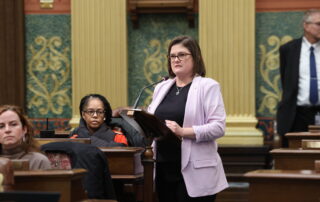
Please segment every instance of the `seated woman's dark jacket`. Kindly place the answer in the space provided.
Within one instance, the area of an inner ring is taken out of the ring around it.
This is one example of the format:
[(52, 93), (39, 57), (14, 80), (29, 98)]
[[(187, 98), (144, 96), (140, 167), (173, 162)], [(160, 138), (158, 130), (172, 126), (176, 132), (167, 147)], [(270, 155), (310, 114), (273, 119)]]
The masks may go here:
[(91, 134), (90, 133), (85, 122), (81, 117), (79, 127), (75, 128), (70, 134), (71, 137), (75, 135), (77, 135), (77, 138), (90, 138), (91, 140), (91, 144), (98, 147), (120, 146), (126, 146), (126, 145), (122, 143), (118, 143), (114, 141), (114, 139), (116, 135), (111, 129), (112, 128), (108, 127), (104, 122), (98, 129), (98, 130)]
[(83, 185), (87, 193), (89, 199), (116, 199), (116, 196), (113, 185), (109, 169), (108, 162), (104, 153), (99, 149), (95, 146), (76, 142), (51, 142), (53, 143), (48, 143), (41, 146), (41, 150), (47, 153), (62, 152), (68, 154), (71, 159), (71, 164), (72, 168), (83, 168), (88, 171), (83, 179)]
[(125, 135), (128, 141), (129, 146), (136, 147), (145, 147), (146, 145), (146, 143), (143, 135), (138, 132), (132, 125), (122, 118), (114, 117), (112, 117), (111, 120), (110, 124), (109, 124), (112, 128), (117, 127), (121, 128), (121, 130)]

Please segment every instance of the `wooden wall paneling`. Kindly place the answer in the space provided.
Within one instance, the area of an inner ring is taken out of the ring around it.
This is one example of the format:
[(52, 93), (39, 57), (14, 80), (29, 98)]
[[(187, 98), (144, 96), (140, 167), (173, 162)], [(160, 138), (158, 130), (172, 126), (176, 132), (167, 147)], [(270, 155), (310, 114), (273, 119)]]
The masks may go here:
[(138, 28), (139, 26), (139, 14), (153, 13), (160, 13), (164, 14), (169, 13), (182, 13), (186, 14), (186, 19), (187, 19), (189, 23), (189, 27), (194, 28), (195, 24), (194, 22), (195, 14), (198, 13), (198, 0), (174, 0), (176, 1), (168, 0), (127, 0), (127, 7), (130, 14), (130, 16), (134, 28)]
[(0, 95), (0, 104), (14, 104), (22, 107), (23, 109), (25, 106), (25, 82), (24, 59), (24, 4), (23, 0), (1, 0), (0, 3), (0, 71), (0, 84), (1, 88)]
[(54, 0), (53, 4), (53, 8), (41, 8), (40, 4), (41, 4), (39, 0), (24, 0), (25, 4), (25, 14), (70, 14), (71, 6), (71, 0)]

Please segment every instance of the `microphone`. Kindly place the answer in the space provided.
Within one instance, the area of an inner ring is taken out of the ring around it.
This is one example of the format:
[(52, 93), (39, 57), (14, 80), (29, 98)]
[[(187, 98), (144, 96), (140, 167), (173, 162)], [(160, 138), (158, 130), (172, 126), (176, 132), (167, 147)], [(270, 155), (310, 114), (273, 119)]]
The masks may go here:
[(135, 101), (134, 106), (133, 104), (133, 109), (136, 109), (137, 106), (143, 91), (147, 88), (148, 88), (157, 84), (168, 79), (170, 77), (168, 76), (164, 76), (166, 77), (162, 77), (162, 79), (156, 82), (152, 83), (151, 84), (146, 86), (141, 89), (137, 98)]
[(46, 118), (46, 130), (41, 130), (40, 133), (40, 138), (54, 138), (55, 134), (55, 131), (53, 130), (49, 130), (49, 120), (50, 119)]

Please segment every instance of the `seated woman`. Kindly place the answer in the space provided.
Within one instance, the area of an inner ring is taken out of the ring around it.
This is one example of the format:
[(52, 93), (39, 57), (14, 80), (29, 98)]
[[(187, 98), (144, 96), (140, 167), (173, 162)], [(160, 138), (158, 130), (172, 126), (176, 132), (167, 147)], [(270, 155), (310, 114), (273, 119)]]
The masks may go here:
[(48, 159), (45, 155), (40, 153), (39, 147), (37, 146), (36, 142), (33, 137), (34, 133), (32, 128), (26, 117), (22, 113), (22, 111), (19, 107), (11, 105), (4, 105), (0, 107), (0, 141), (1, 145), (0, 156), (11, 159), (25, 159), (29, 160), (29, 167), (31, 170), (44, 169), (50, 169), (51, 167), (50, 161)]
[(92, 144), (98, 147), (115, 146), (127, 146), (128, 144), (127, 138), (123, 134), (119, 133), (115, 133), (109, 126), (111, 120), (112, 114), (112, 110), (109, 103), (105, 97), (99, 94), (89, 94), (82, 98), (79, 107), (81, 116), (80, 123), (79, 127), (71, 132), (71, 138), (91, 138), (91, 144)]

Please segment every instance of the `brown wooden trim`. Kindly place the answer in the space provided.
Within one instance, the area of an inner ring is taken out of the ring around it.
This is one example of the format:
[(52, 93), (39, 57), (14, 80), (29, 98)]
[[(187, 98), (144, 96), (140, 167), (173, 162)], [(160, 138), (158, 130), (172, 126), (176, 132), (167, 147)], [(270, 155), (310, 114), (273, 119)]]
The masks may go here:
[(17, 82), (18, 86), (16, 87), (20, 89), (20, 93), (15, 96), (20, 100), (20, 101), (19, 105), (25, 109), (26, 107), (26, 81), (25, 60), (25, 24), (24, 5), (24, 1), (22, 0), (23, 1), (19, 1), (19, 6), (17, 6), (17, 15), (18, 21), (17, 19), (16, 34), (16, 39), (15, 37), (17, 48), (17, 53), (16, 51), (17, 57), (17, 66), (19, 67), (20, 71), (20, 77)]
[(194, 19), (196, 13), (198, 13), (198, 0), (143, 0), (127, 0), (127, 9), (130, 15), (134, 29), (139, 27), (138, 19), (139, 21), (139, 15), (142, 14), (160, 13), (164, 14), (169, 13), (182, 13), (186, 14), (186, 19), (187, 19), (189, 23), (189, 27), (193, 27), (195, 26)]
[(52, 9), (48, 8), (40, 8), (40, 1), (38, 0), (24, 0), (25, 2), (25, 6), (24, 11), (25, 9), (25, 14), (70, 14), (71, 12), (71, 0), (54, 0), (53, 7)]
[(320, 10), (320, 5), (319, 0), (256, 0), (256, 12), (263, 12), (282, 11), (304, 11), (313, 8), (319, 8)]

